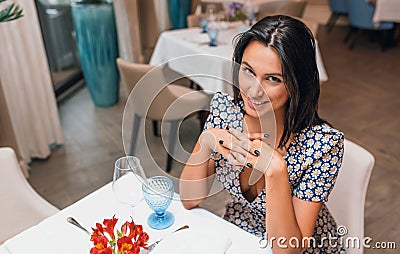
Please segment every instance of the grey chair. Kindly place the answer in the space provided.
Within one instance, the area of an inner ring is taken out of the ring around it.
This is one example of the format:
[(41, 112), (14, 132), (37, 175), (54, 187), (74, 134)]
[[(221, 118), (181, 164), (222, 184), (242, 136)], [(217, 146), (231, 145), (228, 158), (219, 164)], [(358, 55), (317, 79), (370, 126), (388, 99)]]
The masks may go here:
[(307, 2), (304, 0), (277, 0), (275, 1), (269, 1), (265, 3), (259, 5), (258, 19), (260, 19), (266, 16), (277, 15), (286, 15), (294, 17), (302, 18)]
[[(148, 75), (141, 81), (146, 83), (145, 89), (139, 87), (139, 90), (135, 90), (134, 94), (133, 103), (135, 107), (134, 120), (129, 154), (134, 155), (136, 150), (137, 141), (141, 123), (143, 119), (150, 119), (154, 121), (163, 121), (167, 122), (171, 125), (167, 150), (167, 160), (166, 171), (170, 173), (177, 137), (178, 139), (179, 123), (187, 116), (187, 112), (194, 112), (208, 107), (210, 100), (209, 96), (203, 93), (190, 88), (174, 84), (169, 84), (162, 90), (158, 91), (159, 86), (167, 83), (164, 76), (163, 70), (146, 64), (141, 64), (128, 62), (118, 57), (117, 63), (121, 76), (122, 82), (126, 85), (128, 92), (131, 92), (136, 85), (150, 70), (152, 75)], [(145, 105), (141, 105), (146, 103), (152, 98), (154, 98), (149, 106), (148, 112)]]

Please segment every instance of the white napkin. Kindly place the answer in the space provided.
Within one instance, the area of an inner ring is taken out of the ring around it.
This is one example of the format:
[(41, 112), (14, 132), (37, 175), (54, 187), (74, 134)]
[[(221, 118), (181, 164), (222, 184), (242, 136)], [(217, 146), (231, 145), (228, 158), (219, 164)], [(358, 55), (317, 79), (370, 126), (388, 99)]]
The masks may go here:
[(154, 250), (151, 254), (164, 254), (168, 253), (179, 254), (202, 254), (206, 253), (211, 254), (220, 254), (224, 253), (228, 250), (232, 243), (231, 239), (223, 233), (214, 229), (210, 229), (206, 231), (202, 228), (191, 228), (184, 230), (173, 233), (162, 240)]

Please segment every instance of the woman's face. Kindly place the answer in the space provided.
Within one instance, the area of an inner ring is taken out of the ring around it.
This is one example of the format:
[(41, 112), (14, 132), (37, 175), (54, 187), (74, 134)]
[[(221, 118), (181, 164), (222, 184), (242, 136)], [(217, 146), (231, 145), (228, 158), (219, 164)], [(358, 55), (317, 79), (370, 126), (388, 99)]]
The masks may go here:
[(285, 106), (288, 99), (288, 93), (283, 81), (282, 68), (278, 53), (272, 47), (268, 47), (257, 41), (252, 41), (247, 46), (243, 54), (242, 61), (239, 72), (239, 80), (240, 92), (244, 102), (246, 113), (253, 117), (258, 117), (272, 109), (275, 113), (275, 115), (285, 113)]

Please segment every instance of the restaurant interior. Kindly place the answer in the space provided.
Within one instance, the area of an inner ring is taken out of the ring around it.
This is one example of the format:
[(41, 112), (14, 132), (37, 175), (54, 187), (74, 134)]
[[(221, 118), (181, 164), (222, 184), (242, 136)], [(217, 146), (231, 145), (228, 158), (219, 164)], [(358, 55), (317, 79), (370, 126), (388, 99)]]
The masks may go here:
[[(66, 221), (70, 215), (90, 231), (95, 233), (96, 223), (115, 216), (120, 219), (117, 226), (131, 219), (142, 226), (148, 237), (148, 246), (160, 239), (166, 239), (147, 252), (162, 253), (243, 253), (243, 249), (251, 253), (276, 253), (262, 246), (261, 240), (223, 220), (226, 205), (231, 199), (230, 194), (214, 181), (209, 197), (192, 212), (183, 208), (179, 198), (179, 178), (207, 119), (210, 100), (216, 92), (231, 93), (230, 72), (234, 36), (249, 29), (258, 20), (271, 15), (288, 15), (305, 22), (315, 38), (317, 64), (320, 84), (319, 115), (345, 136), (344, 161), (335, 186), (327, 203), (339, 225), (345, 225), (343, 237), (362, 239), (358, 247), (348, 247), (347, 253), (396, 253), (396, 244), (400, 243), (400, 225), (397, 218), (400, 212), (399, 183), (400, 121), (400, 3), (395, 0), (128, 0), (0, 0), (0, 222), (0, 253), (48, 253), (66, 242), (67, 247), (61, 253), (92, 253), (94, 240)], [(162, 175), (172, 180), (173, 186), (167, 209), (176, 221), (166, 229), (158, 230), (150, 224), (151, 205), (146, 190), (137, 180), (130, 184), (140, 186), (141, 200), (134, 203), (122, 202), (116, 193), (118, 159), (129, 155), (137, 157), (141, 165), (139, 172), (145, 178)], [(178, 100), (181, 96), (188, 96), (173, 107), (165, 102)], [(189, 229), (171, 233), (183, 225), (189, 225)], [(148, 73), (164, 76), (146, 79)], [(150, 110), (142, 117), (137, 111)], [(168, 112), (176, 117), (166, 119)], [(177, 242), (188, 242), (177, 248)]]

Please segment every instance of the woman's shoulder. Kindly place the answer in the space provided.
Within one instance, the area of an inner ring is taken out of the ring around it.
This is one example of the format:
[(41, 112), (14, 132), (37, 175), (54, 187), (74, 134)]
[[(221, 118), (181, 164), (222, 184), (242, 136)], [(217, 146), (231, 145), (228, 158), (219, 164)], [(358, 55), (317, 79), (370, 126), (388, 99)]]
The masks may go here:
[(233, 97), (231, 95), (220, 92), (216, 92), (213, 97), (211, 101), (213, 107), (214, 105), (216, 106), (220, 104), (234, 104), (233, 99)]
[(240, 107), (234, 103), (234, 100), (232, 96), (228, 94), (225, 94), (220, 92), (216, 92), (210, 104), (210, 113), (214, 115), (218, 115), (222, 113), (232, 114), (236, 114), (240, 113)]
[(334, 128), (326, 123), (321, 123), (304, 129), (296, 134), (295, 138), (297, 142), (305, 145), (306, 146), (315, 145), (313, 144), (317, 143), (331, 147), (338, 146), (342, 147), (344, 140), (344, 134), (340, 131)]
[(205, 129), (212, 128), (220, 128), (224, 129), (229, 128), (236, 128), (240, 125), (240, 121), (243, 119), (240, 107), (234, 103), (234, 99), (231, 95), (222, 93), (217, 91), (211, 101), (210, 106), (210, 114), (205, 125)]

